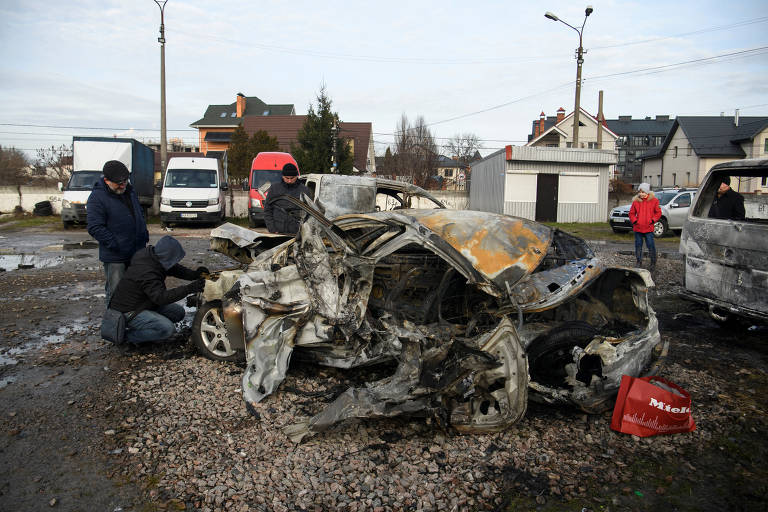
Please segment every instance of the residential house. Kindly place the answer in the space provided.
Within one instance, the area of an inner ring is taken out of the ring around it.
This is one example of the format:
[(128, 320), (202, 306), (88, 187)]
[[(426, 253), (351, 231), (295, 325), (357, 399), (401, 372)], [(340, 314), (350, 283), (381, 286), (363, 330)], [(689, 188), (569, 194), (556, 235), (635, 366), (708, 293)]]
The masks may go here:
[(209, 105), (203, 117), (189, 126), (198, 129), (200, 151), (206, 154), (210, 151), (224, 151), (228, 149), (232, 134), (237, 126), (242, 124), (243, 119), (254, 117), (277, 116), (295, 116), (295, 109), (293, 104), (286, 104), (268, 105), (256, 96), (248, 97), (238, 92), (235, 102), (227, 105)]
[[(306, 115), (296, 115), (294, 105), (267, 105), (256, 97), (246, 97), (239, 93), (235, 103), (228, 105), (209, 105), (204, 117), (191, 125), (199, 130), (200, 149), (207, 154), (211, 151), (222, 152), (228, 150), (232, 134), (238, 125), (242, 125), (249, 137), (261, 130), (266, 131), (271, 137), (276, 137), (281, 150), (290, 151), (291, 144), (296, 144), (298, 132), (306, 121)], [(354, 165), (356, 172), (375, 172), (374, 149), (372, 127), (371, 122), (340, 122), (339, 127), (339, 137), (349, 142), (353, 155)]]
[(638, 184), (642, 182), (642, 161), (639, 156), (653, 149), (661, 146), (674, 121), (670, 119), (670, 115), (656, 115), (654, 119), (647, 117), (643, 119), (634, 119), (630, 116), (621, 115), (616, 119), (606, 119), (606, 124), (610, 130), (618, 135), (616, 142), (618, 153), (617, 174), (624, 182)]
[[(614, 149), (614, 145), (619, 150), (615, 176), (629, 183), (640, 183), (642, 163), (638, 157), (650, 149), (660, 146), (673, 122), (668, 115), (658, 115), (654, 118), (636, 119), (623, 115), (616, 119), (605, 119), (604, 126), (608, 129), (603, 132), (602, 149)], [(542, 111), (539, 119), (532, 122), (532, 131), (528, 138), (528, 145), (555, 147), (569, 146), (568, 137), (572, 130), (572, 121), (565, 116), (565, 110), (561, 107), (555, 116), (546, 116)], [(596, 118), (583, 110), (580, 119), (580, 147), (597, 148)], [(585, 134), (584, 126), (592, 127)]]
[[(642, 179), (655, 187), (682, 186), (698, 186), (711, 167), (718, 163), (745, 158), (768, 158), (768, 116), (738, 116), (738, 110), (735, 116), (677, 116), (662, 145), (654, 151), (642, 155)], [(768, 184), (765, 179), (752, 182), (736, 184), (734, 188), (743, 192), (753, 192), (757, 190), (768, 192)]]
[(610, 174), (616, 162), (617, 154), (616, 150), (583, 149), (556, 147), (507, 146), (502, 149), (471, 165), (472, 184), (470, 191), (470, 209), (506, 214), (544, 222), (603, 222), (608, 216), (608, 191)]

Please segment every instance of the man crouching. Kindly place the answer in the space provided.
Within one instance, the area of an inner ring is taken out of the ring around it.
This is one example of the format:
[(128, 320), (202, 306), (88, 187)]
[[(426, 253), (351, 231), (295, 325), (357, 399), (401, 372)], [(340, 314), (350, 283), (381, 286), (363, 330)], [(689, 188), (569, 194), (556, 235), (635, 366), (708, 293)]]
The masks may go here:
[[(111, 298), (110, 307), (125, 314), (127, 320), (125, 338), (126, 342), (135, 343), (166, 340), (175, 333), (175, 323), (180, 321), (185, 317), (184, 307), (174, 303), (186, 296), (203, 290), (205, 282), (201, 277), (209, 271), (204, 267), (192, 270), (179, 264), (186, 254), (178, 240), (170, 236), (164, 236), (153, 246), (148, 246), (136, 252), (132, 258), (129, 266)], [(166, 290), (165, 281), (167, 276), (194, 281), (189, 284)]]

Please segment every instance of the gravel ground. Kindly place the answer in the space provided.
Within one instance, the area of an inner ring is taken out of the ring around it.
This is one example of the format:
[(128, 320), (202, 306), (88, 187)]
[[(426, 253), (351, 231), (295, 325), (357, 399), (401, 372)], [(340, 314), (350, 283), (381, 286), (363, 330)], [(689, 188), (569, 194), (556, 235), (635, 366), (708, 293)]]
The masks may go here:
[[(575, 410), (530, 404), (526, 417), (507, 431), (488, 435), (453, 435), (421, 418), (348, 421), (295, 446), (280, 429), (300, 417), (315, 414), (341, 390), (366, 381), (382, 369), (343, 371), (294, 363), (280, 389), (257, 406), (254, 415), (245, 410), (241, 392), (242, 365), (210, 361), (196, 355), (189, 346), (177, 343), (123, 351), (98, 341), (92, 303), (84, 308), (90, 312), (76, 337), (41, 350), (35, 368), (81, 367), (92, 383), (81, 385), (71, 404), (59, 394), (56, 403), (67, 403), (74, 439), (84, 432), (79, 469), (88, 472), (86, 454), (96, 462), (93, 470), (103, 472), (124, 490), (112, 510), (531, 510), (765, 510), (768, 491), (765, 390), (768, 364), (767, 330), (728, 331), (717, 328), (698, 307), (676, 298), (681, 284), (681, 262), (673, 253), (661, 260), (653, 276), (659, 285), (651, 293), (663, 335), (671, 341), (670, 356), (662, 375), (691, 392), (697, 429), (691, 433), (639, 439), (609, 429), (611, 412), (590, 416)], [(19, 409), (22, 398), (15, 397), (4, 410), (0, 425), (7, 434), (0, 454), (13, 453), (20, 431), (34, 432), (32, 418)], [(597, 248), (607, 263), (629, 265), (635, 258), (599, 244)], [(20, 312), (0, 311), (1, 331), (9, 340), (20, 328), (10, 320)], [(23, 289), (18, 279), (0, 275), (0, 293), (9, 294)], [(12, 485), (0, 480), (0, 508), (15, 509), (1, 498), (12, 495)], [(58, 309), (47, 316), (52, 323), (68, 313)], [(50, 507), (49, 494), (40, 494), (41, 509)], [(94, 287), (101, 276), (91, 270), (88, 278)], [(43, 289), (42, 283), (26, 283), (29, 290)], [(0, 398), (10, 397), (7, 389), (0, 389)], [(51, 506), (66, 508), (63, 499)], [(31, 298), (24, 311), (37, 305)]]

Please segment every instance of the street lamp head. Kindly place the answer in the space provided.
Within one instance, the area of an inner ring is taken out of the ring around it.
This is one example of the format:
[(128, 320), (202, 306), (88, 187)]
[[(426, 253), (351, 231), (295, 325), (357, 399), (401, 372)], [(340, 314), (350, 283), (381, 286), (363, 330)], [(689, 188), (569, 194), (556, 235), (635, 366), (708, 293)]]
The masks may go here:
[(559, 21), (559, 18), (553, 13), (548, 11), (545, 13), (545, 17), (554, 21)]
[(592, 6), (590, 5), (588, 5), (585, 10), (585, 16), (588, 17), (593, 11), (594, 10)]

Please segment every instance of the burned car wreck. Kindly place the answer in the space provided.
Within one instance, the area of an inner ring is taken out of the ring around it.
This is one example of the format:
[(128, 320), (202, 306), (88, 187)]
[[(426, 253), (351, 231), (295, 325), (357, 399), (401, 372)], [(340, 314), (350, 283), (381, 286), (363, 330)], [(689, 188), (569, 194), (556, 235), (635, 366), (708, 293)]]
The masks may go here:
[(206, 300), (216, 312), (216, 321), (207, 327), (217, 335), (228, 358), (244, 354), (247, 364), (243, 379), (243, 398), (253, 405), (278, 390), (294, 355), (336, 368), (349, 368), (389, 361), (397, 362), (392, 375), (361, 388), (349, 388), (318, 414), (284, 428), (296, 443), (350, 417), (430, 416), (443, 427), (465, 433), (503, 430), (524, 416), (529, 398), (547, 403), (570, 404), (590, 413), (610, 407), (623, 375), (654, 374), (668, 349), (660, 338), (656, 317), (648, 302), (647, 289), (653, 284), (647, 270), (603, 267), (588, 245), (577, 237), (526, 219), (477, 211), (437, 210), (403, 210), (344, 215), (331, 222), (308, 204), (295, 201), (310, 213), (296, 237), (285, 242), (237, 227), (219, 230), (211, 245), (248, 265), (246, 270), (223, 273), (216, 288), (206, 289)]

